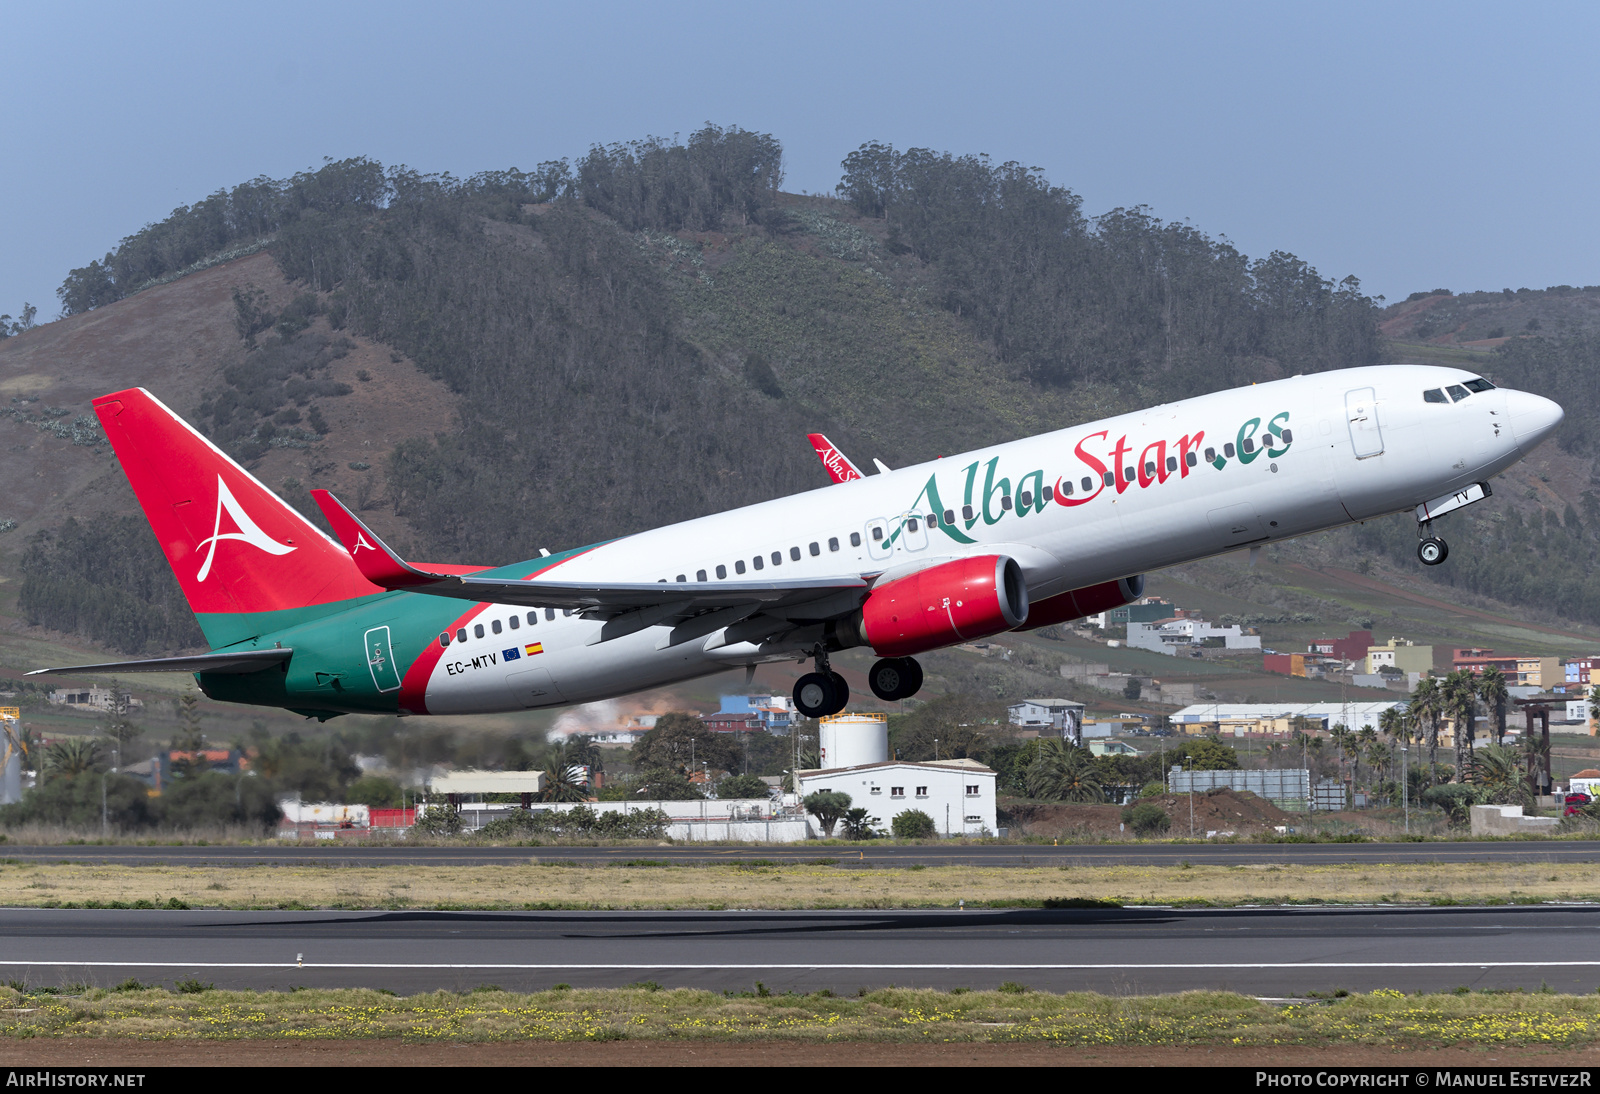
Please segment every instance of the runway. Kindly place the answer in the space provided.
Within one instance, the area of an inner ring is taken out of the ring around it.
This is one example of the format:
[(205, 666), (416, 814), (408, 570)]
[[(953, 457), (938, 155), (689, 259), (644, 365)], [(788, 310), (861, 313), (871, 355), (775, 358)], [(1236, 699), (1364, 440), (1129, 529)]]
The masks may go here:
[(221, 988), (374, 987), (405, 994), (438, 989), (463, 991), (487, 983), (515, 991), (554, 986), (616, 986), (645, 981), (718, 990), (750, 990), (758, 980), (772, 991), (829, 989), (841, 993), (887, 985), (990, 988), (1008, 980), (1051, 991), (1088, 990), (1122, 994), (1213, 988), (1277, 998), (1331, 990), (1494, 988), (1590, 993), (1600, 984), (1600, 906), (1542, 906), (1485, 908), (1298, 908), (835, 912), (247, 912), (0, 909), (0, 978), (38, 985), (73, 983), (108, 986), (130, 978), (153, 984), (194, 978)]
[(20, 862), (68, 862), (147, 865), (489, 866), (538, 860), (603, 865), (644, 859), (678, 865), (719, 864), (754, 860), (782, 864), (822, 862), (832, 865), (874, 867), (964, 865), (999, 867), (1150, 865), (1235, 865), (1243, 863), (1336, 864), (1500, 862), (1600, 862), (1600, 841), (1491, 841), (1364, 843), (1231, 843), (975, 844), (906, 845), (875, 841), (837, 845), (773, 845), (677, 844), (654, 846), (447, 846), (363, 845), (329, 840), (312, 846), (289, 844), (205, 846), (73, 845), (21, 846), (0, 848), (0, 860)]

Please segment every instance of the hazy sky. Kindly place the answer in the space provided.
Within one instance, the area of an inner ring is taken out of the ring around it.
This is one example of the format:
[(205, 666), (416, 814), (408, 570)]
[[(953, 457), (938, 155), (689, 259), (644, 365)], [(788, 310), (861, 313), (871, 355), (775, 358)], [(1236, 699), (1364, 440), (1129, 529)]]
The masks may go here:
[(1600, 203), (1597, 199), (1600, 7), (1593, 4), (1155, 4), (911, 3), (443, 4), (390, 0), (382, 4), (276, 2), (268, 5), (10, 3), (0, 97), (9, 134), (0, 161), (0, 312), (17, 313), (25, 299), (53, 318), (61, 278), (175, 207), (260, 174), (276, 177), (354, 154), (456, 175), (582, 154), (591, 144), (692, 131), (708, 120), (772, 133), (784, 142), (787, 190), (832, 191), (843, 155), (868, 139), (1025, 162), (1083, 196), (1089, 214), (1135, 203), (1230, 239), (1251, 257), (1288, 249), (1335, 279), (1354, 272), (1373, 293), (1600, 283)]

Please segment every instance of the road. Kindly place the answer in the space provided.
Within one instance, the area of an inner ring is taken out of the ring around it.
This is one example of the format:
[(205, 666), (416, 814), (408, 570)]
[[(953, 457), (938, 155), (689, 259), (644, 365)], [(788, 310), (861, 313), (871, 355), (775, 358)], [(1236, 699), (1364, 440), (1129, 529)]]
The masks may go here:
[(131, 865), (158, 865), (489, 866), (529, 861), (565, 861), (599, 865), (643, 859), (685, 865), (758, 860), (774, 863), (810, 863), (888, 867), (920, 865), (1030, 866), (1175, 865), (1185, 861), (1195, 865), (1453, 862), (1600, 862), (1600, 841), (1561, 841), (1310, 844), (1221, 843), (1157, 844), (1118, 843), (1051, 846), (1038, 844), (906, 845), (877, 842), (839, 846), (793, 845), (739, 846), (721, 845), (481, 847), (461, 846), (364, 846), (333, 841), (313, 846), (268, 844), (251, 846), (5, 846), (0, 852), (4, 861), (109, 863)]
[(776, 912), (247, 912), (0, 909), (0, 977), (36, 985), (71, 983), (113, 985), (131, 977), (150, 984), (195, 978), (222, 988), (375, 987), (406, 994), (433, 989), (466, 990), (485, 983), (522, 991), (564, 984), (611, 987), (643, 981), (720, 990), (750, 990), (758, 980), (772, 990), (849, 992), (882, 985), (990, 988), (1011, 980), (1039, 989), (1145, 993), (1212, 988), (1277, 998), (1333, 990), (1549, 987), (1560, 992), (1592, 993), (1600, 982), (1600, 906), (1535, 906), (1484, 908), (1343, 908)]

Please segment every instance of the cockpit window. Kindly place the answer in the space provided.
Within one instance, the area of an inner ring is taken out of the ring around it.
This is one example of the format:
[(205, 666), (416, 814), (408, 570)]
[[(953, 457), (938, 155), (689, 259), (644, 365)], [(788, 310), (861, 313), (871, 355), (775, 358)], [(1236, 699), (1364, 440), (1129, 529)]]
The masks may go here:
[(1470, 396), (1470, 392), (1466, 388), (1460, 385), (1449, 385), (1446, 389), (1454, 401), (1459, 402)]
[(1447, 404), (1449, 401), (1446, 397), (1441, 389), (1431, 389), (1424, 392), (1424, 401), (1430, 403), (1440, 403)]
[(1470, 391), (1479, 393), (1495, 389), (1494, 385), (1485, 379), (1479, 378), (1475, 378), (1464, 382), (1464, 386)]

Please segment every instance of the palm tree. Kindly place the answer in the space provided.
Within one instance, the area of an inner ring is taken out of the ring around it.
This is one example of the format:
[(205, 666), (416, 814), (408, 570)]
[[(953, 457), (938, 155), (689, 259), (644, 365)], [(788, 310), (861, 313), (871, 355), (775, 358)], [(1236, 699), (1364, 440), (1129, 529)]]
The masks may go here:
[(1094, 767), (1092, 756), (1084, 749), (1068, 745), (1060, 739), (1050, 738), (1041, 741), (1025, 777), (1028, 792), (1032, 797), (1075, 802), (1097, 802), (1103, 800), (1103, 791)]
[(1442, 696), (1436, 678), (1426, 677), (1419, 681), (1409, 705), (1408, 712), (1415, 735), (1425, 737), (1428, 757), (1427, 774), (1430, 783), (1435, 768), (1438, 739), (1438, 721), (1442, 703)]
[(1456, 731), (1457, 770), (1452, 782), (1467, 782), (1474, 756), (1475, 720), (1477, 695), (1476, 676), (1469, 670), (1456, 670), (1448, 674), (1441, 689), (1441, 711), (1454, 722)]
[(1474, 773), (1474, 783), (1488, 791), (1490, 801), (1499, 804), (1532, 804), (1532, 783), (1522, 758), (1514, 748), (1497, 745), (1488, 745), (1479, 753)]
[(43, 767), (48, 776), (69, 778), (94, 770), (100, 759), (100, 744), (86, 737), (74, 737), (53, 743), (44, 752)]
[(1478, 694), (1494, 717), (1495, 744), (1503, 746), (1506, 733), (1509, 695), (1504, 675), (1498, 667), (1490, 664), (1478, 680)]
[(573, 775), (574, 764), (563, 747), (552, 748), (547, 756), (539, 799), (546, 802), (579, 802), (588, 800), (587, 790)]

